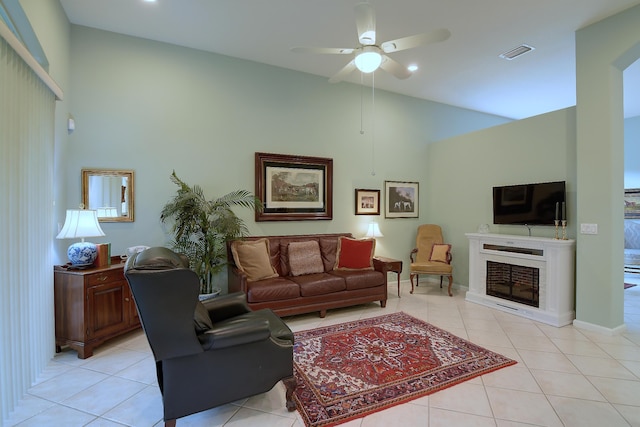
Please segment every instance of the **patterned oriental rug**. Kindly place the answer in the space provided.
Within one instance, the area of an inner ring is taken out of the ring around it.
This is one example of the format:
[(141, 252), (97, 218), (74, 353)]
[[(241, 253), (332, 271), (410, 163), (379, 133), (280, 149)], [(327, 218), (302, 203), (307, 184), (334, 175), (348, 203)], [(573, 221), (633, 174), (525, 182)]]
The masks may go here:
[(295, 333), (294, 360), (294, 371), (298, 384), (294, 397), (298, 405), (298, 409), (307, 427), (325, 427), (332, 426), (382, 410), (438, 391), (478, 376), (516, 363), (515, 361), (481, 347), (404, 313), (400, 312), (373, 318), (314, 329)]

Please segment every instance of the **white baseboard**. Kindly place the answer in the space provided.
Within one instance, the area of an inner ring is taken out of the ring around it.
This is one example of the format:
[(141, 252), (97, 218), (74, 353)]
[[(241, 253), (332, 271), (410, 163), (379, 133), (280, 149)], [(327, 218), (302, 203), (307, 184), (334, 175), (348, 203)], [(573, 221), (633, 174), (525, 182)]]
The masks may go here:
[(625, 323), (614, 328), (608, 328), (598, 325), (582, 321), (575, 319), (573, 322), (573, 326), (577, 327), (577, 328), (599, 333), (610, 336), (620, 335), (627, 331)]

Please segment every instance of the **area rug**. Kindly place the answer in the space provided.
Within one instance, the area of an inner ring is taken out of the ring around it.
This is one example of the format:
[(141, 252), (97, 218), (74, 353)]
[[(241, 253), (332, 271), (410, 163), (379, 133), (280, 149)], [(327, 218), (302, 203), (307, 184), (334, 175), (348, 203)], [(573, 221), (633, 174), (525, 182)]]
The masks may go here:
[(515, 361), (481, 347), (404, 313), (400, 312), (369, 319), (329, 326), (295, 333), (294, 360), (294, 371), (298, 384), (294, 397), (301, 415), (307, 427), (325, 427), (337, 425), (446, 388), (478, 376), (516, 363)]
[(632, 287), (637, 286), (636, 284), (626, 283), (624, 283), (624, 289), (627, 289)]

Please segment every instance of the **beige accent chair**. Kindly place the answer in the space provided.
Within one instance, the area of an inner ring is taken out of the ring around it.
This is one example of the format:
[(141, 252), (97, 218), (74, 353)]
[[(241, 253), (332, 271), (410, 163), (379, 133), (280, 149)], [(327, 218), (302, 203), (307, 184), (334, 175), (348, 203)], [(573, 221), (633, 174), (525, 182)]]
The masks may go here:
[(416, 247), (411, 251), (410, 256), (411, 263), (410, 266), (411, 294), (413, 294), (414, 288), (414, 276), (416, 279), (416, 286), (418, 286), (418, 279), (419, 275), (440, 275), (440, 288), (442, 288), (442, 281), (444, 276), (447, 276), (449, 280), (448, 291), (449, 296), (452, 296), (452, 271), (450, 245), (444, 245), (443, 240), (442, 231), (440, 226), (432, 224), (423, 224), (418, 227), (416, 242)]

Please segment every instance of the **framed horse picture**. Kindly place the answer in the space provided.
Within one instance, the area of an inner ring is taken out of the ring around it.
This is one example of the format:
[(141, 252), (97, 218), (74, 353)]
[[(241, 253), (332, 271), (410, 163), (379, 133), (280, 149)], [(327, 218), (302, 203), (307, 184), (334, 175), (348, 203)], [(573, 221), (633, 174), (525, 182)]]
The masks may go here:
[(385, 181), (385, 218), (418, 218), (419, 196), (419, 182), (390, 181)]
[(255, 152), (255, 193), (262, 203), (263, 209), (255, 214), (255, 221), (327, 220), (332, 220), (332, 213), (333, 159), (327, 158)]

